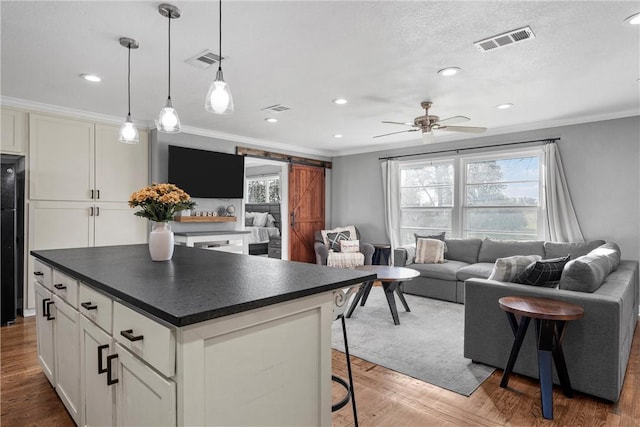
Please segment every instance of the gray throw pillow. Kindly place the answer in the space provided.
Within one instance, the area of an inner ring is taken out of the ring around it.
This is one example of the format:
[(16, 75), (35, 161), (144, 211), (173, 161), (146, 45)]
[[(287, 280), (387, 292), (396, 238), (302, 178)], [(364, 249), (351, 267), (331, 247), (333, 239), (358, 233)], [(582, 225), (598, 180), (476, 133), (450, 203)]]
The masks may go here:
[(246, 218), (245, 216), (245, 226), (253, 226), (255, 217), (251, 216), (247, 216)]
[(525, 256), (517, 255), (512, 257), (498, 258), (495, 263), (494, 267), (488, 279), (506, 282), (511, 282), (529, 266), (533, 263), (542, 259), (542, 257), (538, 255), (529, 255)]
[(533, 286), (554, 287), (558, 284), (561, 279), (564, 267), (569, 260), (569, 256), (558, 258), (537, 261), (531, 264), (519, 274), (515, 277), (514, 282)]
[(335, 252), (340, 252), (340, 240), (351, 240), (351, 233), (348, 231), (340, 231), (333, 233), (327, 233), (327, 236), (329, 249)]
[(595, 292), (605, 280), (609, 274), (617, 269), (620, 263), (621, 254), (618, 246), (614, 243), (608, 243), (593, 250), (588, 254), (578, 258), (568, 263), (562, 276), (559, 287), (561, 289), (585, 292)]

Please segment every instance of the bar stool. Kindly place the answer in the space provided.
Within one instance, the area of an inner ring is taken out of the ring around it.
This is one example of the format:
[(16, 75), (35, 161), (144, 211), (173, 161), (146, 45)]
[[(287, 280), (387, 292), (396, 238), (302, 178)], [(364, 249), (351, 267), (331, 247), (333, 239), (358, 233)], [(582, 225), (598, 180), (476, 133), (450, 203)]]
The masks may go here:
[(336, 403), (332, 405), (332, 413), (344, 407), (351, 399), (354, 421), (354, 426), (358, 427), (358, 421), (353, 380), (347, 334), (344, 312), (347, 306), (350, 296), (358, 290), (360, 286), (355, 286), (346, 291), (340, 290), (334, 292), (334, 310), (335, 320), (340, 320), (342, 327), (348, 376), (348, 383), (341, 377), (332, 374), (332, 381), (342, 386), (346, 391), (345, 396)]

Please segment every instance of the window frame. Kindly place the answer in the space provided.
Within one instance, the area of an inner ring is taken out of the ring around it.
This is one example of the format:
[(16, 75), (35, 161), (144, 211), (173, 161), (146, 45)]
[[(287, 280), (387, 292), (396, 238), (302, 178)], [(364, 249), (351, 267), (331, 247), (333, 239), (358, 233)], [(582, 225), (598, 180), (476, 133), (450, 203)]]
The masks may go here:
[[(246, 203), (251, 204), (263, 204), (280, 203), (276, 202), (269, 201), (269, 195), (270, 181), (277, 180), (279, 181), (279, 197), (281, 203), (282, 195), (282, 190), (281, 179), (280, 174), (275, 173), (273, 174), (250, 176), (246, 177), (245, 181), (245, 185), (246, 189), (245, 194), (247, 195), (246, 199)], [(265, 202), (254, 202), (250, 201), (250, 195), (249, 186), (251, 181), (264, 181), (265, 189)]]

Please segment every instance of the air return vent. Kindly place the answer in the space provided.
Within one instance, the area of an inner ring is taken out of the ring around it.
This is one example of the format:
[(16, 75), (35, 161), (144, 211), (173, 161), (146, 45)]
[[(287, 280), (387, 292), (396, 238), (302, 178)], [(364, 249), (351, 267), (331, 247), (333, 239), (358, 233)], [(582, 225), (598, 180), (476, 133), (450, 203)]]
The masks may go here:
[[(207, 69), (213, 66), (219, 62), (220, 58), (217, 54), (207, 48), (199, 53), (189, 59), (185, 60), (185, 62), (196, 67), (203, 69)], [(223, 57), (222, 60), (227, 59)]]
[(535, 38), (535, 35), (529, 26), (511, 31), (475, 42), (474, 44), (480, 51), (484, 52), (507, 46), (527, 40)]
[(279, 113), (280, 112), (286, 111), (292, 109), (290, 108), (280, 104), (276, 104), (274, 105), (262, 108), (261, 111), (270, 111)]

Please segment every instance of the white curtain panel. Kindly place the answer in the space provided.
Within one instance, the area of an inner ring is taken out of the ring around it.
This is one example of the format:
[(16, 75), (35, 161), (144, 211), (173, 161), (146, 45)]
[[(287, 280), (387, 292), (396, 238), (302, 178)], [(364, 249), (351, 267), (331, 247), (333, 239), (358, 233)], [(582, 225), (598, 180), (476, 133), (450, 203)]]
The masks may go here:
[(544, 145), (545, 157), (545, 184), (544, 188), (546, 209), (544, 209), (545, 213), (545, 239), (558, 242), (585, 242), (574, 210), (565, 176), (561, 159), (556, 143), (548, 143)]
[(400, 181), (399, 162), (396, 160), (388, 160), (381, 163), (382, 170), (385, 224), (386, 230), (391, 246), (391, 252), (390, 257), (392, 266), (394, 263), (394, 251), (400, 244)]

